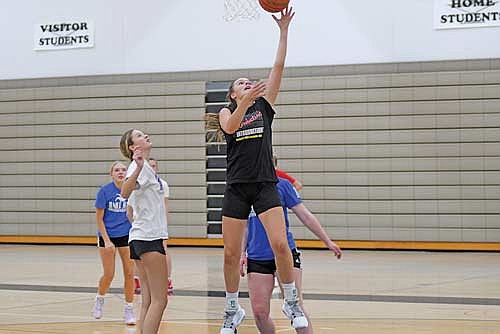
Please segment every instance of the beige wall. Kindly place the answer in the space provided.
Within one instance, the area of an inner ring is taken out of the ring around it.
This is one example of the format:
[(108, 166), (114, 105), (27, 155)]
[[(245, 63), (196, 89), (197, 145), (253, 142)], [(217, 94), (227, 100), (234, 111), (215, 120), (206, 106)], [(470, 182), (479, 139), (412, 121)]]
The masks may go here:
[[(333, 238), (347, 240), (476, 241), (500, 241), (500, 70), (480, 70), (366, 75), (353, 75), (295, 78), (284, 80), (277, 104), (277, 119), (274, 124), (274, 148), (280, 159), (279, 166), (301, 180), (304, 185), (302, 194), (305, 204), (315, 213)], [(307, 239), (313, 235), (293, 218), (295, 237)]]
[[(274, 125), (274, 143), (280, 166), (301, 180), (304, 185), (302, 196), (306, 205), (316, 214), (332, 238), (350, 240), (481, 241), (500, 241), (500, 59), (481, 60), (377, 64), (288, 68), (276, 106), (278, 115)], [(0, 235), (94, 235), (95, 229), (93, 202), (98, 186), (108, 181), (106, 174), (109, 164), (120, 157), (118, 144), (121, 133), (132, 126), (150, 133), (154, 143), (153, 155), (160, 161), (161, 174), (171, 185), (171, 209), (170, 232), (173, 237), (205, 237), (207, 228), (206, 207), (206, 167), (205, 138), (202, 120), (205, 109), (205, 82), (210, 81), (228, 81), (237, 77), (264, 78), (268, 69), (192, 72), (0, 81)], [(297, 238), (312, 238), (311, 234), (292, 219)]]
[(159, 160), (160, 174), (171, 186), (170, 218), (170, 232), (172, 236), (206, 237), (205, 164), (205, 151), (203, 119), (205, 86), (203, 82), (108, 84), (14, 89), (1, 89), (0, 116), (0, 147), (2, 158), (0, 162), (0, 235), (93, 235), (96, 230), (93, 205), (97, 188), (111, 179), (106, 175), (112, 161), (122, 159), (118, 148), (121, 135), (128, 128), (138, 128), (151, 135), (154, 147), (151, 155)]

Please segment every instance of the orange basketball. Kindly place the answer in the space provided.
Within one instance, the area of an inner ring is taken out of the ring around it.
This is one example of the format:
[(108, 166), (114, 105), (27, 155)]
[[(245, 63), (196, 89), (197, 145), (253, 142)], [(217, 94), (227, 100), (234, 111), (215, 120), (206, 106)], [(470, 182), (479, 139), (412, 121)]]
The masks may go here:
[(259, 0), (260, 5), (264, 10), (268, 12), (273, 13), (279, 12), (287, 7), (289, 3), (289, 0)]

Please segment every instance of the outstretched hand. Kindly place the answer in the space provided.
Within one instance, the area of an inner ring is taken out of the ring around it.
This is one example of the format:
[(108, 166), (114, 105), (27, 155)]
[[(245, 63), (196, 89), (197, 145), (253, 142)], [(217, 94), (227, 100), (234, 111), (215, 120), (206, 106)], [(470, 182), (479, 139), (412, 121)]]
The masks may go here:
[(244, 104), (248, 104), (249, 106), (256, 100), (261, 97), (265, 96), (266, 90), (266, 83), (262, 81), (259, 81), (250, 88), (248, 92), (243, 98), (243, 102)]
[(278, 18), (273, 14), (272, 16), (274, 20), (275, 20), (279, 27), (281, 31), (288, 29), (288, 27), (291, 21), (295, 14), (294, 10), (293, 12), (293, 7), (287, 7), (287, 8), (281, 11), (280, 14), (281, 14), (280, 18)]

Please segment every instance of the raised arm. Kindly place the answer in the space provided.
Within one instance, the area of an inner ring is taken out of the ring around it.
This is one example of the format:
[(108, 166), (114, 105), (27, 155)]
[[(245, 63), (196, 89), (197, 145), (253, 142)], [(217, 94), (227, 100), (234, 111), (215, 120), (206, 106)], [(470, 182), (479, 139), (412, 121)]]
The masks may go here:
[(124, 198), (128, 198), (132, 192), (137, 186), (137, 180), (139, 175), (142, 170), (144, 164), (144, 160), (142, 150), (136, 149), (133, 153), (133, 158), (137, 165), (136, 169), (133, 172), (129, 177), (125, 179), (122, 185), (121, 192), (121, 196)]
[(304, 204), (300, 203), (292, 208), (292, 210), (303, 224), (315, 235), (321, 240), (322, 240), (329, 249), (334, 252), (337, 258), (341, 258), (342, 253), (340, 248), (336, 243), (332, 242), (326, 232), (321, 225), (317, 218), (306, 208)]
[(266, 100), (273, 106), (275, 102), (279, 91), (284, 68), (287, 50), (288, 30), (290, 22), (294, 16), (293, 7), (289, 7), (282, 11), (279, 20), (275, 15), (271, 15), (278, 25), (280, 30), (280, 34), (278, 48), (274, 64), (269, 76), (267, 83), (267, 90), (265, 96)]
[[(263, 82), (258, 82), (250, 88), (248, 93), (242, 97), (238, 103), (237, 107), (233, 113), (227, 108), (222, 109), (219, 114), (219, 120), (221, 128), (228, 134), (232, 134), (236, 132), (239, 128), (242, 120), (247, 110), (254, 102), (257, 98), (264, 96), (266, 89), (266, 84)], [(236, 80), (233, 84), (234, 85), (246, 84), (244, 82), (240, 82), (240, 80)]]

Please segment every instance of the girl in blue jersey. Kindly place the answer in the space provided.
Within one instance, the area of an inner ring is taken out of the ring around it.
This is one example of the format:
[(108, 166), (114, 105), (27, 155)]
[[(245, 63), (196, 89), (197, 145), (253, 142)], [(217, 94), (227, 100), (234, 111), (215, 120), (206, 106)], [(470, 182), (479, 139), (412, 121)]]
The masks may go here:
[[(257, 326), (261, 333), (275, 333), (274, 323), (270, 317), (270, 301), (274, 285), (274, 276), (276, 272), (275, 256), (269, 242), (263, 225), (255, 213), (251, 212), (248, 222), (246, 249), (242, 254), (240, 265), (240, 274), (244, 276), (244, 265), (247, 265), (248, 279), (248, 287), (252, 308)], [(300, 253), (296, 247), (293, 235), (290, 231), (287, 209), (291, 209), (305, 226), (312, 232), (340, 259), (342, 253), (340, 249), (328, 236), (317, 219), (302, 203), (300, 196), (294, 187), (288, 180), (280, 178), (277, 186), (286, 222), (287, 238), (294, 260), (294, 269), (296, 286), (301, 305), (309, 324), (308, 328), (296, 329), (299, 334), (313, 334), (312, 325), (308, 316), (303, 307), (301, 288), (302, 276)], [(287, 309), (282, 310), (288, 316)]]
[(97, 193), (95, 204), (96, 212), (96, 219), (98, 231), (98, 242), (99, 252), (103, 268), (103, 274), (99, 280), (98, 291), (93, 310), (93, 316), (97, 319), (102, 318), (104, 297), (114, 277), (115, 269), (115, 255), (117, 249), (123, 266), (125, 303), (124, 314), (125, 321), (128, 325), (132, 325), (136, 323), (135, 316), (133, 310), (133, 300), (134, 292), (133, 279), (134, 265), (131, 259), (128, 244), (129, 232), (131, 225), (126, 215), (127, 204), (127, 200), (121, 196), (121, 189), (127, 170), (126, 166), (122, 163), (117, 161), (112, 164), (110, 171), (112, 182), (102, 186)]

